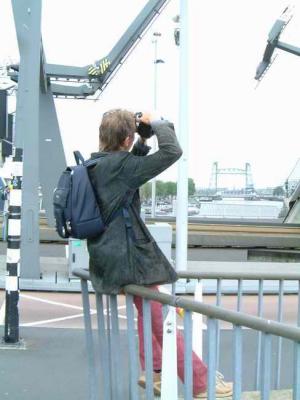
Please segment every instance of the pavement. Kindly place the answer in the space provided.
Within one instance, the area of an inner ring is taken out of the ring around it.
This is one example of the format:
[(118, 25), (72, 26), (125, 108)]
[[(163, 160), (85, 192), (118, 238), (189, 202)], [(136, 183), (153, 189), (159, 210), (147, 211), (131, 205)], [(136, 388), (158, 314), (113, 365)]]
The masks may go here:
[[(79, 400), (88, 399), (88, 384), (85, 339), (83, 325), (81, 295), (77, 293), (22, 291), (20, 295), (19, 309), (20, 313), (20, 335), (23, 346), (19, 349), (12, 349), (3, 345), (0, 349), (0, 399), (19, 400), (72, 400)], [(249, 391), (253, 390), (256, 359), (257, 333), (248, 329), (243, 329), (243, 390)], [(221, 323), (220, 356), (220, 369), (225, 375), (227, 380), (232, 379), (233, 370), (232, 365), (233, 355), (232, 328), (230, 324)], [(128, 383), (128, 363), (124, 296), (118, 296), (118, 303), (119, 321), (121, 332), (121, 347), (120, 362), (123, 366), (124, 381)], [(282, 369), (281, 384), (282, 388), (290, 388), (292, 373), (292, 343), (283, 339), (282, 365), (286, 367)], [(297, 296), (285, 296), (283, 317), (285, 322), (294, 324), (297, 317)], [(264, 316), (269, 319), (276, 319), (276, 310), (277, 300), (275, 296), (266, 296), (264, 303)], [(255, 315), (257, 311), (257, 296), (243, 296), (242, 311)], [(222, 296), (222, 306), (231, 309), (236, 309), (236, 296)], [(91, 292), (90, 299), (94, 332), (96, 338), (95, 296)], [(272, 354), (273, 360), (273, 379), (274, 379), (277, 342), (274, 337)], [(215, 295), (206, 295), (203, 301), (208, 304), (215, 304), (216, 300)], [(204, 331), (203, 358), (207, 359), (206, 331)], [(0, 302), (2, 310), (5, 293), (2, 289), (0, 293)], [(124, 393), (124, 400), (129, 399), (128, 384)], [(288, 398), (289, 392), (284, 392), (277, 399)], [(255, 400), (259, 398), (252, 392), (247, 399)], [(3, 324), (0, 328), (0, 337), (3, 337), (4, 329)], [(144, 391), (140, 390), (140, 399), (144, 399)], [(99, 400), (108, 400), (101, 397), (101, 389), (99, 389)], [(180, 329), (183, 324), (182, 319), (178, 319)]]
[[(0, 398), (12, 400), (88, 400), (88, 387), (87, 366), (84, 333), (83, 329), (47, 328), (23, 327), (21, 333), (26, 347), (22, 350), (0, 349)], [(250, 391), (254, 389), (253, 385), (255, 369), (255, 354), (256, 338), (255, 333), (245, 329), (243, 333), (243, 343), (248, 345), (243, 354), (243, 390)], [(232, 338), (231, 331), (227, 330), (221, 333), (221, 357), (220, 370), (224, 372), (227, 380), (232, 379)], [(128, 371), (127, 340), (125, 331), (121, 331), (121, 340), (120, 368), (125, 383), (124, 396), (122, 400), (129, 400), (128, 385)], [(283, 349), (283, 363), (286, 367), (282, 372), (282, 377), (281, 381), (282, 387), (290, 388), (292, 373), (289, 360), (292, 355), (292, 348), (291, 344), (284, 342)], [(108, 400), (103, 398), (101, 387), (99, 393), (99, 400)], [(286, 391), (281, 393), (285, 397), (276, 397), (276, 399), (288, 398)], [(252, 393), (248, 399), (258, 399), (257, 395)], [(140, 390), (140, 399), (145, 399), (145, 393)], [(203, 343), (206, 349), (206, 336)], [(182, 388), (180, 384), (180, 393), (182, 396)], [(204, 353), (204, 361), (208, 355)]]
[[(21, 289), (19, 306), (20, 320), (20, 334), (22, 346), (15, 348), (5, 345), (0, 346), (0, 400), (88, 400), (88, 387), (87, 366), (81, 295), (76, 291), (36, 289), (32, 291)], [(253, 391), (257, 342), (257, 333), (248, 329), (243, 329), (243, 391)], [(221, 322), (220, 356), (220, 371), (224, 373), (227, 380), (232, 379), (232, 362), (233, 358), (232, 325)], [(126, 327), (124, 296), (118, 296), (119, 321), (121, 332), (121, 344), (120, 365), (127, 385), (124, 391), (124, 400), (129, 399), (128, 388), (128, 365)], [(41, 258), (47, 261), (52, 270), (63, 271), (66, 275), (66, 264), (55, 262), (64, 258), (64, 246), (58, 245), (54, 252), (53, 245), (43, 245), (41, 249)], [(281, 389), (291, 388), (292, 370), (292, 343), (283, 339), (282, 366)], [(285, 295), (284, 300), (283, 322), (295, 325), (297, 318), (297, 295)], [(263, 317), (270, 319), (277, 319), (278, 298), (270, 295), (264, 298)], [(257, 296), (245, 295), (242, 301), (242, 311), (253, 315), (257, 315)], [(4, 334), (4, 305), (5, 291), (0, 289), (0, 339)], [(231, 309), (237, 309), (237, 296), (225, 295), (222, 299), (222, 306)], [(95, 297), (91, 292), (90, 297), (94, 335), (96, 335)], [(291, 398), (291, 391), (284, 390), (273, 394), (272, 399), (280, 400), (286, 398)], [(273, 381), (275, 372), (277, 341), (274, 337), (272, 351)], [(204, 295), (204, 303), (216, 304), (216, 295)], [(204, 329), (203, 357), (206, 361), (207, 337)], [(0, 244), (0, 265), (3, 264), (5, 246)], [(258, 400), (257, 393), (250, 392), (244, 399)], [(146, 394), (141, 390), (139, 399), (144, 399)], [(99, 388), (99, 400), (104, 400)], [(206, 266), (213, 268), (213, 263), (209, 264), (206, 261)], [(179, 318), (179, 328), (182, 328), (182, 320)], [(299, 265), (290, 265), (291, 268), (299, 268)]]

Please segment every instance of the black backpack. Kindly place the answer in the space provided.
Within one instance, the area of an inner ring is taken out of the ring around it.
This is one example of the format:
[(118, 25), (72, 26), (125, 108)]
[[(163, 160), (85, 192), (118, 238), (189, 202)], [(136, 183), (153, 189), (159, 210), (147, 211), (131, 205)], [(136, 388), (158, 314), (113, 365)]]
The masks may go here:
[(98, 163), (98, 159), (94, 159), (85, 161), (80, 152), (76, 151), (74, 154), (77, 165), (66, 168), (60, 176), (57, 187), (54, 191), (53, 203), (54, 209), (54, 214), (56, 222), (56, 229), (59, 235), (63, 238), (71, 237), (81, 239), (89, 239), (98, 236), (103, 233), (106, 228), (100, 209), (98, 205), (94, 191), (88, 175), (88, 168)]

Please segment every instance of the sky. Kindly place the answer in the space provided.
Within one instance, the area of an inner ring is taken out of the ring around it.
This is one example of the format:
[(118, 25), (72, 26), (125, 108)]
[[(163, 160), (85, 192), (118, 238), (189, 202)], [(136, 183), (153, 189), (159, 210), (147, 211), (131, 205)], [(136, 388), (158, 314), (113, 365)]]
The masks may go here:
[[(193, 178), (198, 187), (209, 186), (213, 162), (217, 161), (220, 168), (244, 168), (246, 162), (250, 162), (255, 188), (282, 185), (300, 157), (299, 121), (300, 59), (293, 55), (277, 50), (278, 56), (265, 77), (258, 86), (254, 78), (257, 65), (261, 60), (266, 44), (267, 36), (274, 22), (289, 3), (281, 0), (188, 0), (189, 10), (189, 107), (189, 176)], [(178, 128), (179, 86), (179, 48), (175, 45), (173, 34), (175, 25), (172, 19), (179, 11), (179, 0), (172, 0), (144, 37), (97, 101), (55, 100), (67, 162), (73, 164), (72, 151), (79, 148), (86, 157), (98, 148), (98, 128), (102, 113), (111, 108), (121, 107), (136, 111), (152, 110), (154, 105), (154, 55), (153, 32), (160, 32), (161, 36), (158, 42), (158, 58), (164, 59), (164, 64), (158, 64), (157, 95), (157, 108), (162, 116), (175, 122)], [(90, 64), (107, 54), (146, 2), (145, 0), (86, 0), (43, 0), (42, 35), (47, 62), (78, 66)], [(18, 60), (18, 50), (10, 0), (0, 0), (0, 63)], [(282, 41), (300, 47), (300, 0), (296, 0), (293, 18), (281, 36)], [(221, 184), (238, 187), (242, 185), (241, 177), (223, 177)], [(174, 166), (159, 177), (164, 180), (177, 180), (177, 167)], [(10, 99), (10, 108), (14, 109), (14, 100)]]

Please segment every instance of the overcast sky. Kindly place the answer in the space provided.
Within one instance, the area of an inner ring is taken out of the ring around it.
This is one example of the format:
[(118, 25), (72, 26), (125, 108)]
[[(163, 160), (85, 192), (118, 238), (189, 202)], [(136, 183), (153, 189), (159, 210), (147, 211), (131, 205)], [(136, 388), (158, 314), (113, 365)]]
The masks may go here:
[[(300, 63), (299, 57), (281, 51), (268, 73), (256, 89), (255, 70), (262, 57), (269, 30), (288, 3), (280, 0), (189, 0), (191, 14), (190, 27), (190, 90), (189, 175), (195, 180), (197, 186), (209, 186), (212, 163), (217, 160), (220, 168), (244, 168), (246, 161), (251, 164), (255, 187), (282, 185), (300, 156), (299, 123)], [(98, 148), (98, 126), (103, 112), (110, 108), (121, 107), (137, 110), (153, 109), (154, 98), (154, 47), (152, 40), (154, 30), (162, 33), (158, 46), (158, 56), (166, 62), (158, 65), (159, 71), (157, 104), (161, 114), (177, 123), (178, 107), (178, 51), (173, 38), (174, 23), (171, 18), (178, 13), (179, 1), (172, 0), (154, 24), (97, 101), (56, 100), (57, 109), (66, 155), (70, 164), (73, 149), (81, 149), (85, 156)], [(70, 65), (87, 65), (107, 54), (142, 7), (146, 4), (146, 0), (86, 0), (43, 0), (43, 39), (47, 62)], [(13, 19), (9, 0), (0, 0), (0, 62), (10, 59), (18, 60), (18, 52)], [(300, 0), (295, 3), (294, 17), (281, 36), (281, 40), (300, 47)], [(162, 179), (176, 179), (177, 167), (162, 175)], [(232, 186), (240, 186), (241, 179), (222, 180)]]

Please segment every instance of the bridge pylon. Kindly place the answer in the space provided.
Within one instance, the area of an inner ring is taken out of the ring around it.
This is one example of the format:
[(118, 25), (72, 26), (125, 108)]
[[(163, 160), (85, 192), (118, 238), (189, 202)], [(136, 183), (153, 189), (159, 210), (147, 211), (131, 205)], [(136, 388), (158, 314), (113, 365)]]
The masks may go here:
[(244, 189), (245, 193), (252, 193), (255, 191), (254, 186), (252, 174), (251, 167), (250, 163), (245, 163), (245, 168), (219, 168), (218, 163), (219, 162), (214, 162), (212, 165), (212, 170), (210, 180), (210, 188), (214, 190), (217, 192), (219, 188), (218, 189), (219, 181), (219, 176), (224, 175), (231, 175), (240, 176), (240, 175), (244, 176), (245, 180)]

